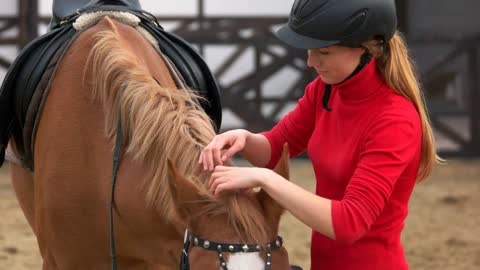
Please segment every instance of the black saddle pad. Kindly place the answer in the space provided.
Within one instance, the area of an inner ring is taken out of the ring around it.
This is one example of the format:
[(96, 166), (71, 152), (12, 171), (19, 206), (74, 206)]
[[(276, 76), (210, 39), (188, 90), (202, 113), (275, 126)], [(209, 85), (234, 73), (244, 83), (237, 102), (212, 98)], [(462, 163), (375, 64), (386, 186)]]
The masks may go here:
[(23, 148), (22, 132), (30, 102), (40, 80), (52, 58), (73, 35), (75, 32), (72, 26), (51, 31), (35, 39), (22, 49), (20, 53), (9, 68), (0, 89), (0, 167), (3, 162), (4, 152), (11, 134), (14, 131), (17, 150), (22, 154), (26, 152)]

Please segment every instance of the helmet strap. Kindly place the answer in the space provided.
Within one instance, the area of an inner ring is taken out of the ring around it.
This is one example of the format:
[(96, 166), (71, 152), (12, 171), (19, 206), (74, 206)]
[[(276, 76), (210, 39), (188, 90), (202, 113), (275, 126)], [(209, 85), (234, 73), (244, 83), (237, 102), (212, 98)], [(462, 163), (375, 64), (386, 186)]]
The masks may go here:
[(362, 70), (370, 61), (372, 57), (372, 55), (366, 48), (366, 51), (361, 55), (359, 64), (358, 65), (355, 69), (346, 79), (339, 83), (342, 83), (346, 81), (354, 76)]

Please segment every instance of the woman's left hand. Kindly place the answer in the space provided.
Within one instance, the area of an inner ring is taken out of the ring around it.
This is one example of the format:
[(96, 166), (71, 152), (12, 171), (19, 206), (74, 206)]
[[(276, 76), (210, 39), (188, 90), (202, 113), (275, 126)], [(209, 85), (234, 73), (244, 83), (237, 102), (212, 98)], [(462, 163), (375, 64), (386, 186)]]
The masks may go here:
[(268, 176), (272, 172), (269, 170), (264, 168), (246, 167), (236, 167), (216, 166), (211, 176), (209, 183), (210, 191), (216, 196), (223, 192), (227, 191), (242, 190), (246, 190), (257, 187), (262, 187)]

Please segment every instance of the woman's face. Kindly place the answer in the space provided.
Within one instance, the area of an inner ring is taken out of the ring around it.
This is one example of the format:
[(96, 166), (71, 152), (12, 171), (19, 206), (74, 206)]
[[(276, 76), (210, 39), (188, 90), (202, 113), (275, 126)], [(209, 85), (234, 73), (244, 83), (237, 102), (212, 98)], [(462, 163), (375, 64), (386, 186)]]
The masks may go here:
[(361, 55), (365, 52), (365, 48), (353, 48), (341, 46), (330, 46), (328, 47), (308, 50), (308, 56), (307, 65), (315, 69), (324, 83), (329, 84), (336, 84), (342, 82), (352, 73), (359, 64)]

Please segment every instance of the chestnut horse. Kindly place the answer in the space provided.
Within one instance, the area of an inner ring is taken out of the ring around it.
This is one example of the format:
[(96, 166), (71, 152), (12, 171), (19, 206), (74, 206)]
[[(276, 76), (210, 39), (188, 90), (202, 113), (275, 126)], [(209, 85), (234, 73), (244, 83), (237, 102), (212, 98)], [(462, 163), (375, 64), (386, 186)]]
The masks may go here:
[[(21, 206), (37, 238), (39, 249), (43, 259), (43, 270), (107, 269), (111, 267), (109, 231), (110, 182), (114, 141), (119, 115), (123, 128), (123, 150), (114, 193), (115, 201), (113, 220), (115, 225), (116, 259), (119, 269), (178, 269), (184, 243), (185, 229), (202, 239), (187, 238), (193, 242), (185, 252), (189, 255), (190, 268), (194, 270), (220, 269), (253, 270), (273, 269), (278, 270), (290, 269), (286, 250), (282, 247), (270, 252), (267, 243), (275, 243), (282, 208), (263, 191), (253, 191), (226, 195), (216, 199), (208, 192), (207, 183), (210, 176), (197, 163), (200, 152), (214, 137), (215, 132), (211, 121), (198, 104), (198, 98), (191, 91), (176, 88), (173, 78), (163, 59), (155, 48), (138, 30), (105, 16), (95, 25), (80, 33), (60, 62), (51, 84), (35, 138), (34, 155), (35, 170), (33, 176), (15, 164), (11, 167), (13, 183)], [(245, 244), (254, 244), (258, 252), (246, 252), (232, 253), (227, 250), (218, 251), (205, 249), (210, 243), (222, 243)], [(288, 159), (284, 158), (277, 167), (288, 177)]]

